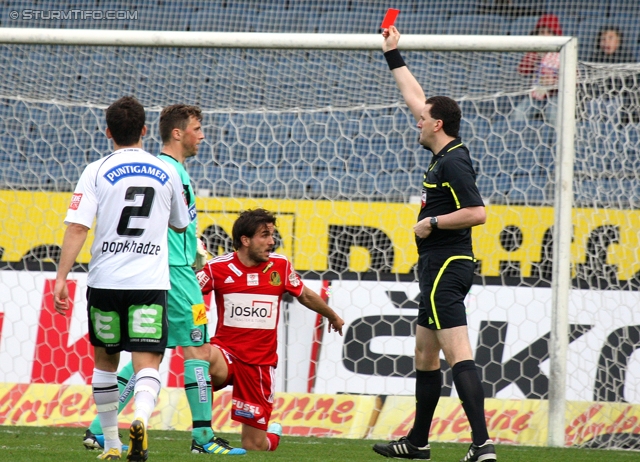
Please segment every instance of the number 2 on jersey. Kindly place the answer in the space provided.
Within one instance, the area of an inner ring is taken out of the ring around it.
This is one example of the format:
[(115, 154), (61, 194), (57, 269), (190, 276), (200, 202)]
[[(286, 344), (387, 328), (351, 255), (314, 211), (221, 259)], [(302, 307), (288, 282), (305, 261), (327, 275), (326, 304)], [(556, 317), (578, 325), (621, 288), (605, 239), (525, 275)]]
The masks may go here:
[(138, 195), (144, 195), (141, 206), (127, 206), (123, 208), (120, 219), (118, 223), (117, 230), (118, 235), (123, 236), (140, 236), (146, 231), (142, 228), (133, 228), (129, 227), (129, 222), (132, 217), (145, 218), (149, 218), (155, 194), (155, 189), (152, 187), (129, 187), (126, 192), (125, 197), (125, 201), (135, 201)]

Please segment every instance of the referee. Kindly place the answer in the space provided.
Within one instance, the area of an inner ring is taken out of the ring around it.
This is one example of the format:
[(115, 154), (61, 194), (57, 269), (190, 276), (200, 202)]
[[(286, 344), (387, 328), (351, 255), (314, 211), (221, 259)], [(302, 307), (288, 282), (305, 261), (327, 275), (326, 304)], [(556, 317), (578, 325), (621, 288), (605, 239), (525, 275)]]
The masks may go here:
[(469, 341), (464, 300), (472, 285), (475, 264), (472, 247), (471, 228), (485, 223), (486, 217), (484, 204), (475, 183), (475, 174), (467, 148), (458, 137), (461, 115), (459, 105), (449, 97), (436, 96), (425, 99), (424, 91), (406, 66), (397, 48), (400, 35), (396, 28), (392, 26), (383, 31), (385, 57), (407, 105), (417, 121), (420, 132), (419, 143), (433, 154), (423, 180), (421, 207), (417, 224), (413, 227), (419, 256), (418, 275), (421, 295), (416, 333), (415, 363), (416, 369), (416, 408), (413, 428), (406, 437), (387, 443), (374, 445), (373, 450), (385, 457), (430, 460), (429, 432), (434, 414), (441, 392), (442, 380), (439, 357), (441, 349), (452, 370), (454, 383), (472, 430), (472, 443), (467, 454), (459, 461), (496, 461), (494, 445), (489, 438), (484, 415), (484, 393)]

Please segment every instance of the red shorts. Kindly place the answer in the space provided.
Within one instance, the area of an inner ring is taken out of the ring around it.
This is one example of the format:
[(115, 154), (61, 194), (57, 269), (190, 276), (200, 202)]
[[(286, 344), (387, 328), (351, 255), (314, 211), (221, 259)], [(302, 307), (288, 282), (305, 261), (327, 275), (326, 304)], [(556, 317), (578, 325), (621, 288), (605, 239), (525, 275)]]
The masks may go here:
[(228, 372), (227, 381), (218, 387), (214, 387), (214, 391), (220, 390), (229, 385), (233, 385), (231, 419), (265, 431), (268, 426), (273, 407), (275, 388), (275, 368), (271, 366), (259, 365), (252, 365), (241, 362), (223, 347), (225, 346), (213, 338), (211, 344), (219, 349), (228, 366)]

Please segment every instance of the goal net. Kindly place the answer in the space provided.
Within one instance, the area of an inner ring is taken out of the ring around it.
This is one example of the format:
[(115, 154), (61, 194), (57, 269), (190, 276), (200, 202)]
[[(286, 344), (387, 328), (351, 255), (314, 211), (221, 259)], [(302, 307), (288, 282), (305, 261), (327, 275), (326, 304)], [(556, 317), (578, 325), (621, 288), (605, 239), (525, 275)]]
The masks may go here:
[[(382, 438), (403, 436), (412, 427), (414, 399), (413, 340), (417, 310), (416, 253), (411, 230), (418, 213), (422, 175), (431, 155), (418, 145), (415, 122), (400, 96), (380, 50), (258, 47), (224, 48), (5, 44), (0, 49), (3, 77), (0, 81), (0, 207), (2, 211), (0, 291), (0, 424), (87, 425), (94, 413), (87, 387), (92, 373), (84, 297), (88, 247), (81, 252), (71, 286), (76, 298), (72, 315), (65, 319), (54, 314), (50, 290), (64, 230), (62, 222), (74, 186), (85, 165), (111, 152), (105, 131), (104, 109), (120, 96), (133, 95), (146, 106), (149, 131), (143, 146), (152, 153), (159, 153), (158, 119), (161, 107), (181, 102), (202, 107), (205, 140), (197, 156), (186, 163), (197, 193), (198, 226), (213, 256), (231, 250), (231, 225), (240, 210), (262, 206), (278, 214), (278, 252), (288, 256), (309, 286), (323, 295), (346, 322), (344, 338), (326, 333), (316, 316), (291, 300), (282, 309), (275, 417), (285, 422), (285, 430), (298, 434)], [(463, 111), (462, 140), (469, 147), (488, 212), (487, 224), (473, 231), (478, 274), (467, 300), (470, 336), (486, 392), (489, 432), (496, 441), (531, 445), (560, 444), (596, 447), (638, 447), (640, 410), (640, 327), (638, 214), (639, 66), (579, 65), (577, 76), (575, 162), (558, 158), (558, 115), (545, 110), (563, 102), (557, 83), (542, 89), (516, 71), (523, 52), (455, 51), (455, 39), (447, 51), (403, 51), (403, 56), (427, 95), (444, 94), (457, 99)], [(161, 370), (165, 387), (152, 427), (187, 429), (191, 417), (182, 393), (180, 350), (167, 354)], [(434, 441), (468, 441), (468, 424), (456, 396), (449, 368), (443, 360), (445, 388), (432, 430)], [(574, 170), (566, 246), (554, 249), (559, 198), (556, 193), (560, 166)], [(564, 319), (555, 312), (553, 259), (564, 253), (571, 265)], [(560, 436), (547, 434), (551, 390), (560, 383)], [(228, 417), (229, 395), (221, 392), (216, 399), (213, 427), (237, 431)], [(522, 104), (532, 101), (537, 108), (523, 119), (517, 117)], [(549, 357), (565, 349), (554, 366)], [(532, 99), (532, 90), (547, 94)]]

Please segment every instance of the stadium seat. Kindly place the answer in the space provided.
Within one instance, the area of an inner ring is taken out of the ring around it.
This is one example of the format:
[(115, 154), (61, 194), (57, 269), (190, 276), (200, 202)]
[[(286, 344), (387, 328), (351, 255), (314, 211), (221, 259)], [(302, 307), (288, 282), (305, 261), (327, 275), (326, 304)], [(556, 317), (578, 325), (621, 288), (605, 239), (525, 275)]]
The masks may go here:
[(397, 26), (402, 33), (421, 34), (427, 34), (432, 35), (445, 33), (446, 20), (450, 14), (446, 10), (446, 4), (442, 2), (434, 2), (417, 0), (406, 10), (402, 10), (397, 20)]
[[(637, 19), (640, 15), (640, 11), (638, 9), (638, 3), (634, 0), (607, 0), (608, 6), (608, 16), (623, 16), (627, 18), (632, 23), (634, 17), (637, 24)], [(591, 1), (595, 3), (595, 0)]]
[(599, 208), (603, 207), (612, 208), (629, 208), (630, 197), (635, 189), (634, 185), (637, 181), (626, 180), (617, 178), (602, 177), (600, 178), (584, 178), (574, 182), (574, 195), (576, 203), (583, 207), (594, 207)]
[[(311, 171), (309, 176), (305, 182), (305, 189), (312, 198), (335, 199), (343, 199), (349, 196), (343, 195), (343, 191), (348, 190), (348, 184), (345, 180), (344, 171), (340, 172), (336, 170), (332, 172), (326, 164), (316, 163), (311, 167)], [(339, 177), (334, 174), (340, 175)]]
[(319, 13), (316, 17), (317, 24), (311, 26), (312, 32), (325, 33), (375, 34), (380, 31), (380, 25), (385, 13), (387, 9), (386, 5), (369, 2), (349, 2), (331, 0), (319, 2)]
[[(256, 16), (256, 11), (253, 3), (218, 0), (213, 0), (194, 5), (187, 10), (185, 28), (180, 30), (199, 31), (232, 32), (252, 32), (250, 19)], [(178, 6), (183, 5), (178, 1)]]
[(388, 200), (394, 200), (398, 196), (400, 192), (394, 187), (394, 183), (391, 172), (384, 170), (375, 174), (373, 180), (375, 189), (379, 195), (383, 197)]
[(476, 182), (481, 195), (488, 203), (505, 203), (507, 194), (512, 188), (512, 179), (510, 175), (498, 172), (490, 175), (484, 174), (478, 175)]
[(40, 179), (37, 173), (31, 169), (29, 164), (23, 160), (12, 160), (10, 161), (0, 161), (0, 179), (4, 187), (21, 190), (26, 189), (39, 189), (41, 185)]
[(282, 197), (286, 191), (285, 184), (277, 179), (276, 169), (272, 167), (255, 167), (248, 165), (241, 165), (239, 171), (239, 181), (233, 187), (234, 193), (241, 196), (262, 197)]
[(512, 20), (508, 26), (508, 34), (515, 36), (521, 36), (530, 35), (534, 29), (540, 17), (539, 15), (528, 15), (526, 16), (520, 16)]
[(497, 15), (485, 14), (457, 14), (451, 16), (446, 25), (445, 33), (452, 35), (499, 35), (506, 34), (509, 29), (505, 29), (505, 21), (503, 17)]
[(292, 33), (307, 33), (312, 31), (317, 22), (317, 10), (312, 9), (306, 2), (287, 2), (283, 4), (281, 3), (262, 4), (256, 10), (254, 14), (249, 15), (247, 23), (249, 32), (259, 32), (280, 33), (284, 31)]
[(527, 175), (517, 176), (512, 179), (512, 187), (507, 194), (507, 199), (510, 204), (543, 205), (551, 203), (550, 190), (551, 192), (551, 183), (549, 183), (547, 175), (543, 172), (538, 171), (537, 173), (532, 173)]

